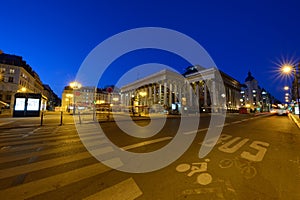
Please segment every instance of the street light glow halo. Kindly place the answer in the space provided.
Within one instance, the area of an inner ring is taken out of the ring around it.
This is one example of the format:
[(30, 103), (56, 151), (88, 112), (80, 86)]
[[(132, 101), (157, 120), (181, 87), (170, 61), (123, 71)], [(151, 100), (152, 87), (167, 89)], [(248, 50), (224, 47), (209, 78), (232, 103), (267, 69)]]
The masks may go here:
[(293, 69), (293, 66), (290, 64), (285, 64), (281, 67), (282, 73), (288, 74), (292, 74), (291, 73)]

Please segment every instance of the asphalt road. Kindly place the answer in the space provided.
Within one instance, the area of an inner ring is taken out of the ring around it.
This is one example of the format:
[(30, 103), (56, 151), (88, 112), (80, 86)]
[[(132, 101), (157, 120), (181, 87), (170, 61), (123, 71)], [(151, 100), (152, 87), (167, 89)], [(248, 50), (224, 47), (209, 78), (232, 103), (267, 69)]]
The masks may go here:
[[(214, 140), (204, 141), (211, 118), (210, 114), (201, 116), (197, 133), (192, 143), (185, 152), (168, 165), (147, 173), (122, 172), (103, 165), (88, 152), (82, 144), (81, 140), (88, 141), (92, 150), (96, 152), (106, 164), (120, 169), (135, 158), (125, 159), (114, 152), (112, 144), (121, 148), (125, 151), (143, 155), (161, 150), (176, 140), (180, 119), (176, 118), (167, 119), (162, 129), (156, 134), (150, 137), (140, 138), (131, 137), (121, 131), (115, 123), (111, 122), (99, 123), (106, 137), (100, 136), (92, 128), (96, 123), (82, 124), (76, 128), (85, 133), (80, 139), (70, 116), (64, 116), (64, 126), (59, 126), (60, 120), (57, 116), (45, 115), (44, 126), (39, 126), (40, 118), (15, 118), (0, 119), (0, 199), (131, 199), (169, 199), (296, 199), (300, 199), (300, 144), (300, 131), (297, 127), (287, 116), (265, 115), (258, 116), (229, 114), (226, 119), (221, 135), (216, 145), (212, 145)], [(146, 166), (156, 166), (173, 157), (177, 149), (173, 151), (154, 158)], [(200, 147), (213, 147), (212, 151), (203, 158), (199, 158)], [(149, 125), (150, 120), (137, 120), (135, 129)], [(191, 124), (183, 133), (186, 137), (193, 136), (191, 117)], [(133, 163), (132, 169), (144, 168), (146, 162)], [(137, 131), (138, 134), (147, 136), (147, 131)], [(150, 132), (155, 131), (149, 128)]]

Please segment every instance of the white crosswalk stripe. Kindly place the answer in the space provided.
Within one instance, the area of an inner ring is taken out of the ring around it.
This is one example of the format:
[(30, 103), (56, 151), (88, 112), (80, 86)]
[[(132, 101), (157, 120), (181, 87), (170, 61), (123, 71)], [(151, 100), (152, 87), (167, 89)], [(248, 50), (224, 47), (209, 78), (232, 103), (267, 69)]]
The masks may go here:
[[(52, 199), (51, 192), (66, 188), (73, 184), (79, 184), (111, 170), (107, 165), (116, 168), (121, 167), (123, 164), (120, 158), (109, 156), (114, 150), (109, 144), (103, 134), (99, 134), (95, 129), (96, 124), (91, 123), (83, 124), (79, 129), (87, 133), (79, 137), (74, 126), (48, 127), (43, 127), (26, 129), (27, 133), (16, 131), (11, 135), (1, 135), (0, 142), (0, 159), (0, 195), (1, 199), (26, 199), (30, 198), (45, 199)], [(82, 198), (89, 199), (129, 199), (135, 199), (143, 194), (142, 192), (132, 177), (127, 177), (127, 179), (115, 180), (114, 184), (106, 188), (94, 188), (86, 193), (80, 190), (75, 192), (82, 192)], [(87, 141), (93, 151), (98, 155), (106, 155), (107, 159), (101, 163), (93, 158), (90, 153), (86, 151), (85, 147), (82, 145), (81, 140)], [(135, 148), (149, 143), (144, 143), (125, 147), (125, 149)], [(67, 191), (65, 197), (72, 196), (74, 192)], [(163, 139), (156, 142), (167, 140)], [(78, 163), (73, 165), (72, 163)], [(28, 135), (25, 137), (21, 136)]]

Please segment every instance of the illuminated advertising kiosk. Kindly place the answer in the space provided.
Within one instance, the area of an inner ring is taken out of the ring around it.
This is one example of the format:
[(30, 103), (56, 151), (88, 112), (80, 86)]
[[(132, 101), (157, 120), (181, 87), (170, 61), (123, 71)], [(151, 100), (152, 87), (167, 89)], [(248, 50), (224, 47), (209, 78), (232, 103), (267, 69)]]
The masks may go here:
[(15, 96), (13, 112), (13, 117), (36, 117), (40, 116), (41, 102), (42, 96), (41, 94), (31, 93), (16, 93)]

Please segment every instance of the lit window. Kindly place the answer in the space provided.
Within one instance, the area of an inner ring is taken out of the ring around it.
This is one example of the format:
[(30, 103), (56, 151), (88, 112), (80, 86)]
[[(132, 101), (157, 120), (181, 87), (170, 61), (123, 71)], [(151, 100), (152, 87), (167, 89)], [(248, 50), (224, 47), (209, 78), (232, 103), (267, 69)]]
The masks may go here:
[(246, 91), (241, 91), (241, 94), (244, 94), (245, 92)]
[(256, 93), (256, 90), (251, 91), (254, 93)]
[(12, 74), (16, 73), (15, 72), (15, 70), (14, 69), (10, 69), (9, 73)]

